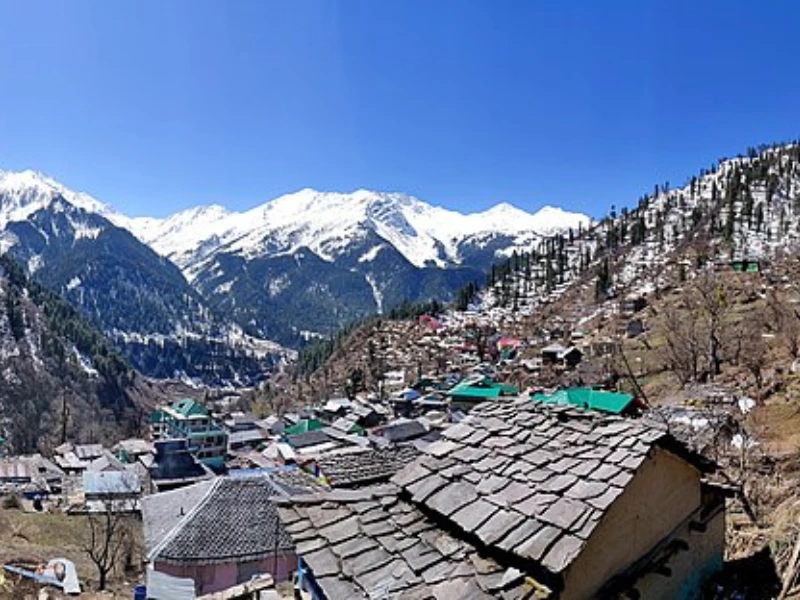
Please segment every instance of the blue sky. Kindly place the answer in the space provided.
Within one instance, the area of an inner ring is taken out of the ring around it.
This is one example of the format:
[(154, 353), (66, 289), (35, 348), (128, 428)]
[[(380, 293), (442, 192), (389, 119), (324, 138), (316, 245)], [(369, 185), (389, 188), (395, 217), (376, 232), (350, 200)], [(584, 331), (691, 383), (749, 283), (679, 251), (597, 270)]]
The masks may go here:
[(435, 204), (469, 212), (505, 200), (529, 211), (548, 203), (601, 216), (612, 205), (632, 204), (658, 181), (676, 185), (720, 157), (742, 152), (750, 145), (799, 137), (800, 87), (797, 58), (800, 4), (792, 2), (570, 1), (409, 0), (283, 1), (36, 1), (0, 0), (0, 169), (38, 169), (135, 215), (163, 215), (192, 205), (216, 202), (238, 210), (304, 187), (343, 191), (364, 188), (409, 192)]

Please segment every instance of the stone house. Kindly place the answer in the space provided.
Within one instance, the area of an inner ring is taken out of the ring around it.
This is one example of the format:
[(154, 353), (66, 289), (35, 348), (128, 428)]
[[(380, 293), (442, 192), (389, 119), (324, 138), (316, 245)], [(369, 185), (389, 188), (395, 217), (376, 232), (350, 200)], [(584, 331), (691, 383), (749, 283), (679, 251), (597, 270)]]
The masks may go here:
[(289, 534), (296, 540), (302, 586), (316, 599), (385, 597), (558, 598), (565, 600), (629, 597), (653, 600), (688, 600), (700, 597), (702, 583), (722, 567), (725, 523), (723, 495), (705, 481), (705, 473), (714, 466), (684, 447), (658, 423), (606, 414), (570, 406), (552, 405), (520, 399), (480, 404), (464, 421), (445, 430), (442, 439), (425, 447), (424, 454), (398, 472), (386, 486), (280, 500), (279, 511)]

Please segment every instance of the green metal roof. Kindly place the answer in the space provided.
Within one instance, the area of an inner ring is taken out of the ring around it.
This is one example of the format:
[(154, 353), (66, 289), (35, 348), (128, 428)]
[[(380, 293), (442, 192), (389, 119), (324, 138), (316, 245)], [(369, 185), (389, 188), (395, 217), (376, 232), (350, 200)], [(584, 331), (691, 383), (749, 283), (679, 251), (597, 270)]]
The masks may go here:
[(186, 417), (195, 416), (206, 416), (209, 414), (207, 409), (201, 404), (190, 398), (185, 398), (174, 403), (172, 407), (175, 411), (179, 412)]
[(159, 423), (165, 421), (165, 414), (160, 410), (156, 410), (151, 412), (149, 418), (149, 423)]
[(305, 419), (292, 426), (285, 428), (284, 431), (284, 435), (296, 435), (318, 430), (322, 429), (326, 425), (318, 420), (319, 419)]
[(505, 395), (518, 395), (518, 389), (514, 386), (508, 384), (496, 383), (487, 377), (476, 382), (472, 381), (463, 382), (453, 387), (447, 394), (449, 396), (467, 397), (474, 398), (494, 398)]
[(624, 393), (595, 390), (588, 388), (568, 388), (556, 392), (550, 395), (536, 394), (531, 399), (535, 401), (564, 405), (566, 404), (599, 411), (618, 414), (625, 410), (633, 401), (635, 397)]

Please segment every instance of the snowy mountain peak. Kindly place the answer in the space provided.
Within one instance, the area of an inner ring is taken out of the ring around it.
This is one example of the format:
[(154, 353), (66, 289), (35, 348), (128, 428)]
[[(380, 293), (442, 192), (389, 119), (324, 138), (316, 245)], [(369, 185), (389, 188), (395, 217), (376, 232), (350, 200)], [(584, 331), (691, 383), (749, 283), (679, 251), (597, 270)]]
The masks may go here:
[(107, 218), (116, 224), (122, 224), (127, 220), (105, 204), (82, 192), (75, 192), (53, 179), (37, 171), (31, 169), (17, 172), (0, 170), (0, 228), (4, 227), (8, 222), (27, 219), (30, 215), (50, 205), (53, 200), (60, 196), (72, 205), (90, 212), (99, 214)]
[(546, 204), (533, 215), (537, 230), (545, 234), (551, 234), (571, 228), (576, 230), (581, 226), (585, 229), (591, 225), (591, 218), (581, 213), (566, 211), (558, 207), (554, 207)]
[(127, 229), (160, 254), (173, 260), (190, 278), (208, 256), (221, 251), (247, 257), (289, 254), (305, 246), (325, 260), (332, 261), (373, 233), (393, 247), (417, 268), (432, 264), (444, 267), (461, 263), (461, 248), (466, 241), (506, 236), (514, 247), (524, 246), (535, 238), (591, 222), (586, 216), (549, 207), (532, 214), (507, 203), (501, 203), (483, 212), (466, 214), (432, 205), (408, 194), (360, 189), (347, 193), (322, 191), (307, 188), (279, 197), (243, 212), (230, 211), (219, 205), (193, 207), (163, 219), (146, 217), (130, 218), (116, 212), (109, 206), (84, 193), (71, 191), (60, 183), (38, 172), (29, 170), (18, 172), (0, 171), (0, 229), (11, 221), (25, 219), (60, 196), (73, 205), (106, 218), (116, 225)]

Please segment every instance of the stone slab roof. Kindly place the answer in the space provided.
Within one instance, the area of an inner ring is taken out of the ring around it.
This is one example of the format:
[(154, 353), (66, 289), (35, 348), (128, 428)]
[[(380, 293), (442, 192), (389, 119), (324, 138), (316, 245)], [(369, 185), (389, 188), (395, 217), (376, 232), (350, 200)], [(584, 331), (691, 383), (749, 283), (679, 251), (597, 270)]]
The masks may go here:
[(417, 457), (418, 451), (412, 446), (400, 446), (373, 450), (362, 450), (355, 452), (332, 453), (319, 457), (317, 464), (331, 487), (345, 487), (385, 481), (391, 477), (399, 470)]
[(326, 432), (319, 430), (312, 430), (303, 433), (286, 436), (286, 440), (292, 447), (300, 449), (323, 444), (332, 441)]
[(396, 486), (386, 485), (360, 490), (343, 490), (308, 496), (276, 500), (278, 511), (289, 533), (296, 542), (298, 555), (304, 559), (326, 596), (331, 599), (385, 598), (457, 600), (498, 598), (513, 599), (532, 598), (534, 591), (522, 572), (514, 568), (506, 568), (479, 553), (475, 547), (442, 531), (411, 503), (400, 499)]
[(577, 556), (608, 509), (621, 494), (647, 456), (651, 447), (671, 439), (665, 428), (643, 420), (626, 419), (567, 406), (551, 405), (520, 399), (510, 402), (495, 402), (479, 405), (460, 423), (445, 430), (442, 439), (427, 446), (422, 456), (397, 473), (392, 480), (414, 504), (461, 533), (466, 539), (475, 538), (487, 547), (514, 555), (516, 559), (556, 576), (566, 569)]

